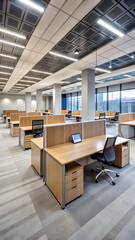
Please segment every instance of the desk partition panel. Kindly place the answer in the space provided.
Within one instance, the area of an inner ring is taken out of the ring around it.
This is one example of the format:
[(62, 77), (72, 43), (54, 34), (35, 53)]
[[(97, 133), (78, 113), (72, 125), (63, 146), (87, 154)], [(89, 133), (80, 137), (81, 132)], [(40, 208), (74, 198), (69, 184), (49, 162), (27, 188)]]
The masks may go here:
[(47, 118), (47, 124), (51, 124), (58, 123), (56, 124), (61, 123), (65, 123), (65, 115), (48, 115)]
[(17, 113), (19, 111), (17, 110), (7, 110), (6, 113), (6, 118), (10, 117), (10, 114), (13, 113)]
[(42, 112), (31, 112), (27, 113), (27, 116), (37, 116), (42, 115)]
[(28, 114), (25, 112), (19, 112), (15, 113), (11, 113), (10, 115), (10, 119), (11, 123), (13, 121), (19, 121), (19, 117), (21, 116), (25, 116)]
[(135, 121), (135, 113), (130, 113), (129, 116), (129, 121)]
[(31, 117), (26, 116), (24, 117), (20, 117), (20, 127), (23, 127), (32, 126), (32, 121), (35, 120), (42, 120), (43, 119), (44, 120), (44, 124), (46, 124), (46, 116), (29, 116)]
[(106, 133), (106, 131), (105, 120), (98, 120), (94, 121), (85, 122), (81, 123), (83, 124), (83, 139), (85, 139), (98, 136), (103, 135), (107, 134)]

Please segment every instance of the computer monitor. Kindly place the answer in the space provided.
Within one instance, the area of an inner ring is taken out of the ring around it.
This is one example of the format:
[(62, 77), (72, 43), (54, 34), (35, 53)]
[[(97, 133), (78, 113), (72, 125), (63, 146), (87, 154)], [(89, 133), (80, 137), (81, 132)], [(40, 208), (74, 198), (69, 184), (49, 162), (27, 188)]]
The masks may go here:
[(78, 143), (82, 141), (80, 134), (81, 133), (75, 133), (77, 134), (72, 134), (72, 142), (74, 143)]
[(32, 133), (34, 136), (35, 137), (39, 137), (43, 136), (43, 120), (33, 120), (32, 123)]

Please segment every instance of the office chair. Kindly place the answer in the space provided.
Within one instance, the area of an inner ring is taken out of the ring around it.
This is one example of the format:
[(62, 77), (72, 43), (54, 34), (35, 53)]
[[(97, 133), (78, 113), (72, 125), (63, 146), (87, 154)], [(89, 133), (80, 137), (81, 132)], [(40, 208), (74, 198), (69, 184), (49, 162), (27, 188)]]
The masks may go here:
[(72, 111), (70, 110), (68, 110), (68, 114), (66, 115), (69, 119), (71, 117), (72, 113)]
[(32, 123), (32, 133), (34, 137), (42, 137), (43, 135), (43, 120), (33, 120)]
[(99, 119), (105, 119), (105, 112), (101, 113), (99, 113)]
[(100, 175), (105, 173), (110, 177), (112, 181), (112, 185), (115, 185), (115, 182), (113, 178), (109, 173), (109, 172), (117, 174), (116, 175), (116, 177), (119, 177), (119, 175), (116, 171), (108, 169), (106, 169), (104, 168), (104, 164), (106, 164), (111, 165), (115, 160), (115, 144), (117, 136), (113, 136), (115, 137), (109, 137), (107, 138), (104, 146), (103, 153), (98, 153), (91, 156), (92, 159), (96, 159), (98, 161), (102, 163), (102, 170), (100, 169), (101, 170), (97, 175), (95, 179), (95, 182), (98, 183), (98, 179), (100, 176)]
[(115, 123), (118, 122), (119, 112), (116, 112), (114, 118), (111, 119), (111, 122)]

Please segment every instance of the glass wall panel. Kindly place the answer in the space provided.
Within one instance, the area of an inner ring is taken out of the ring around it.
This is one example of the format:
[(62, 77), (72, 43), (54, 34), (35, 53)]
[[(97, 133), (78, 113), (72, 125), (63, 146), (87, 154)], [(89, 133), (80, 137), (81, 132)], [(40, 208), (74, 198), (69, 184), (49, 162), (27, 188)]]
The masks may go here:
[(135, 89), (130, 89), (132, 90), (122, 90), (121, 95), (121, 109), (122, 113), (126, 113), (135, 112)]
[(120, 109), (120, 91), (112, 91), (114, 92), (109, 92), (109, 111), (118, 111), (119, 113)]
[(107, 93), (98, 93), (97, 96), (97, 110), (100, 111), (106, 111), (107, 109)]
[(72, 99), (71, 94), (66, 94), (66, 110), (71, 110), (72, 104), (71, 106), (72, 103)]
[(72, 93), (72, 108), (73, 112), (75, 110), (77, 110), (77, 93)]
[(78, 92), (78, 109), (79, 111), (82, 110), (82, 99), (81, 92)]

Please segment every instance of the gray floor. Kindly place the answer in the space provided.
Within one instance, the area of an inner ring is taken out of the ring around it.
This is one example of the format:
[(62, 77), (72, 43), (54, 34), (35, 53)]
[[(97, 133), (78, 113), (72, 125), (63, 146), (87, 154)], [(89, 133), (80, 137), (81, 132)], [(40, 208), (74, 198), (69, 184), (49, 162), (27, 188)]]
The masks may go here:
[[(26, 239), (33, 240), (37, 239), (44, 240), (64, 240), (68, 239), (73, 240), (114, 240), (135, 240), (135, 226), (134, 228), (135, 217), (135, 142), (132, 138), (130, 142), (131, 146), (130, 159), (132, 163), (128, 166), (118, 170), (120, 177), (116, 179), (117, 184), (113, 187), (110, 183), (110, 181), (107, 177), (101, 179), (97, 185), (94, 181), (95, 173), (90, 173), (90, 166), (85, 167), (85, 173), (84, 194), (79, 198), (67, 205), (65, 210), (62, 211), (59, 204), (48, 189), (43, 183), (41, 179), (31, 165), (31, 150), (23, 151), (18, 145), (18, 137), (14, 138), (10, 136), (9, 131), (4, 124), (0, 123), (0, 239), (21, 240)], [(117, 134), (117, 126), (107, 127), (107, 133)]]

